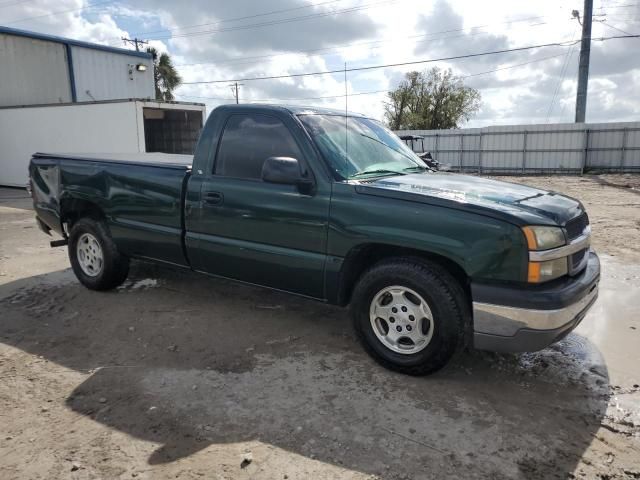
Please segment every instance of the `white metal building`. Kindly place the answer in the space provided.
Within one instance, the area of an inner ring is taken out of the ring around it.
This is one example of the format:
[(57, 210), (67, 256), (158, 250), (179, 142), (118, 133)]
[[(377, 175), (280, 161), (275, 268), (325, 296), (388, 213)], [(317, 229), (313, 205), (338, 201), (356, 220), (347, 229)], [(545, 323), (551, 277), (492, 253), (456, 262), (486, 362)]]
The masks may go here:
[(153, 152), (192, 154), (205, 119), (205, 105), (183, 102), (156, 102), (153, 75), (153, 63), (151, 54), (115, 48), (30, 32), (0, 27), (0, 185), (22, 187), (26, 184), (29, 160), (34, 152), (99, 154)]
[(116, 48), (4, 27), (0, 27), (0, 106), (8, 106), (95, 101), (132, 98), (151, 99), (155, 98), (152, 54)]

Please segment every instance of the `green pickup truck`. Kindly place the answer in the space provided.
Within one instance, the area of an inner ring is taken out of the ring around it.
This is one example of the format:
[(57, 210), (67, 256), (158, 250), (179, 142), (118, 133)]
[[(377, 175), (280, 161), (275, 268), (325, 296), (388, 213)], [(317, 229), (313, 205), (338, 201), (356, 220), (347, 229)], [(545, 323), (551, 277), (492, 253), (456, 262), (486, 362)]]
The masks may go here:
[(458, 174), (433, 172), (397, 137), (377, 121), (363, 116), (325, 109), (259, 105), (220, 106), (211, 113), (202, 132), (194, 156), (141, 154), (101, 156), (36, 153), (30, 162), (29, 181), (39, 226), (62, 236), (53, 246), (67, 245), (72, 268), (80, 282), (94, 291), (115, 288), (127, 278), (130, 258), (147, 259), (349, 307), (356, 332), (367, 351), (383, 365), (407, 374), (424, 375), (438, 370), (466, 343), (480, 349), (511, 352), (539, 350), (563, 337), (580, 322), (597, 297), (600, 268), (598, 257), (590, 248), (589, 218), (579, 200), (529, 187)]

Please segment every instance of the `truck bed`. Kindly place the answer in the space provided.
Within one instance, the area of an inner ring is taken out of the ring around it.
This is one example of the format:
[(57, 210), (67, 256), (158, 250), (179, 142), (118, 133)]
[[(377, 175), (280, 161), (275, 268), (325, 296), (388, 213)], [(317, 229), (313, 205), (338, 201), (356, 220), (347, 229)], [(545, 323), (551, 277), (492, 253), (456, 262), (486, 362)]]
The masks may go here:
[(180, 169), (187, 170), (191, 168), (193, 161), (193, 155), (168, 154), (164, 153), (142, 153), (138, 152), (128, 153), (44, 153), (38, 152), (33, 155), (33, 158), (52, 158), (66, 160), (81, 160), (124, 164), (141, 165)]
[(85, 154), (35, 153), (30, 164), (30, 175), (37, 218), (48, 228), (63, 235), (63, 224), (71, 212), (93, 209), (101, 212), (120, 251), (131, 256), (161, 258), (168, 262), (179, 265), (186, 265), (182, 247), (184, 186), (190, 174), (193, 156), (159, 153)]

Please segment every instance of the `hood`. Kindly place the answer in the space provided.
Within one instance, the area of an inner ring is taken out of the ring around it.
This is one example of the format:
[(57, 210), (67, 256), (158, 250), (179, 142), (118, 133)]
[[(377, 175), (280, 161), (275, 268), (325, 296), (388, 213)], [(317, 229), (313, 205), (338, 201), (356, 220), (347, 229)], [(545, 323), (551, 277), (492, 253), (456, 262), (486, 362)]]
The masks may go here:
[(490, 211), (516, 217), (523, 224), (544, 224), (563, 225), (566, 221), (579, 215), (583, 210), (581, 203), (574, 199), (560, 194), (523, 185), (489, 179), (480, 177), (441, 172), (425, 173), (388, 177), (366, 182), (366, 186), (360, 193), (376, 194), (376, 190), (383, 195), (409, 200), (421, 201), (429, 203), (430, 200), (441, 201), (462, 209)]

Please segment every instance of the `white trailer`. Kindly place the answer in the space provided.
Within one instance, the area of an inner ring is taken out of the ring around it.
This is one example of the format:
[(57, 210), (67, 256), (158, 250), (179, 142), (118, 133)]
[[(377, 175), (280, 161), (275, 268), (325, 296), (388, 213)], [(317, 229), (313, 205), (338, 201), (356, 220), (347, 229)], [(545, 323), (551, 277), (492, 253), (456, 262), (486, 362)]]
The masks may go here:
[(16, 107), (0, 107), (0, 185), (24, 187), (27, 181), (29, 160), (34, 152), (95, 153), (105, 154), (114, 153), (157, 152), (181, 154), (192, 154), (205, 119), (205, 108), (204, 104), (181, 102), (160, 102), (145, 100), (128, 99), (92, 102), (20, 106)]

